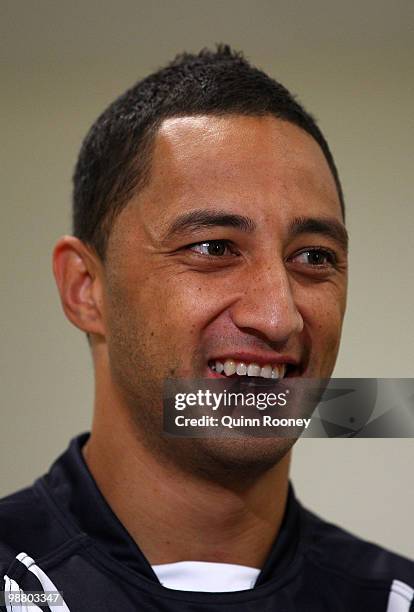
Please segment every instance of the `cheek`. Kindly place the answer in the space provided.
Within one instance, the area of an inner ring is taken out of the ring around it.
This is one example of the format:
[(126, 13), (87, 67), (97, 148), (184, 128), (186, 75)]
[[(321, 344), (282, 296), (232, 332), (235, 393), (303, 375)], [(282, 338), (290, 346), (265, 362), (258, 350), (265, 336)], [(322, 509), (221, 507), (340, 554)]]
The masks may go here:
[(182, 374), (196, 362), (200, 344), (200, 339), (204, 329), (214, 315), (216, 302), (211, 285), (205, 281), (198, 283), (183, 274), (166, 276), (159, 280), (155, 275), (127, 281), (120, 278), (111, 284), (110, 319), (109, 325), (113, 343), (122, 348), (127, 348), (129, 353), (137, 353), (137, 361), (149, 363), (157, 363), (158, 372), (174, 369), (169, 374), (174, 375), (178, 369)]
[(178, 328), (185, 328), (187, 332), (194, 333), (196, 329), (201, 329), (224, 307), (227, 291), (218, 291), (213, 280), (205, 276), (191, 277), (187, 274), (179, 274), (163, 279), (162, 283), (149, 282), (145, 285), (140, 302), (140, 306), (149, 316), (153, 320), (159, 320), (159, 326), (166, 326), (170, 332)]
[(340, 340), (345, 304), (345, 296), (337, 291), (318, 290), (315, 288), (307, 293), (297, 300), (297, 306), (303, 317), (306, 330), (310, 337), (313, 350), (317, 349), (320, 355), (325, 355), (329, 359), (332, 355), (337, 353)]

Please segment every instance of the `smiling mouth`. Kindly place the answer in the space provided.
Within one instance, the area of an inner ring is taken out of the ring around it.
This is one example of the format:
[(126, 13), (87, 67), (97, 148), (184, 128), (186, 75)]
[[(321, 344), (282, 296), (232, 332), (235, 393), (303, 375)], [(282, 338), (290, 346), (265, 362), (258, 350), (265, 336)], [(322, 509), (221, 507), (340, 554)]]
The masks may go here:
[(224, 378), (257, 378), (268, 379), (276, 381), (281, 379), (298, 375), (299, 368), (296, 365), (287, 363), (269, 364), (260, 365), (254, 362), (241, 361), (229, 358), (223, 361), (217, 360), (210, 360), (208, 363), (209, 368), (216, 376), (220, 376)]

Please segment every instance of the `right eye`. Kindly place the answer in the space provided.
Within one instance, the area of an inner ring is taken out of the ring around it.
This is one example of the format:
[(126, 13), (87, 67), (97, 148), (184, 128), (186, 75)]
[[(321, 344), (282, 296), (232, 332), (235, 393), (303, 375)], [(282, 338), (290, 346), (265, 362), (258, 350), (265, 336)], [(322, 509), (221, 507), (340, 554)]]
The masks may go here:
[(225, 240), (213, 240), (196, 243), (187, 247), (196, 253), (210, 257), (221, 257), (227, 255), (234, 255), (234, 252), (231, 250), (229, 241)]

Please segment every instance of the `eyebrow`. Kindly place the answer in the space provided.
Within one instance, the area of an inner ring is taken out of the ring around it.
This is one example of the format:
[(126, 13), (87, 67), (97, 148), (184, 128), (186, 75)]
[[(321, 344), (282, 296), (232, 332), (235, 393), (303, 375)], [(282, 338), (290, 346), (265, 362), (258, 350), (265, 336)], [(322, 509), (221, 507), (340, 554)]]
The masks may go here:
[(249, 217), (236, 214), (230, 214), (224, 211), (214, 211), (206, 209), (202, 209), (179, 215), (168, 228), (163, 238), (171, 238), (178, 234), (188, 231), (192, 231), (206, 228), (217, 227), (230, 227), (235, 228), (246, 233), (252, 233), (256, 228), (256, 223)]
[[(255, 222), (249, 217), (237, 214), (231, 214), (225, 211), (213, 211), (209, 209), (202, 209), (184, 213), (176, 218), (167, 229), (163, 239), (170, 239), (175, 236), (187, 231), (191, 231), (214, 227), (231, 227), (247, 233), (252, 233), (257, 227)], [(297, 217), (291, 223), (289, 227), (289, 234), (292, 238), (306, 233), (319, 234), (332, 238), (342, 246), (346, 252), (348, 248), (348, 234), (344, 225), (335, 219), (331, 218), (307, 217)]]
[(346, 252), (348, 249), (348, 244), (349, 240), (348, 233), (344, 225), (335, 219), (327, 218), (299, 217), (294, 219), (290, 225), (290, 233), (293, 237), (308, 233), (315, 234), (320, 234), (331, 238), (340, 244)]

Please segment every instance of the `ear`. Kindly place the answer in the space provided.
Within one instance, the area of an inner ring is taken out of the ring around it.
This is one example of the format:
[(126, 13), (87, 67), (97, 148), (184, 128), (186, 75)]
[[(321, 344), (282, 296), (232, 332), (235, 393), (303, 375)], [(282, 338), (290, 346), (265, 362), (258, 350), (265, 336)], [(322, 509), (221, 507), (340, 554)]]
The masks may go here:
[(91, 247), (85, 244), (77, 238), (72, 236), (63, 236), (57, 243), (53, 252), (53, 270), (64, 312), (71, 323), (83, 331), (92, 334), (105, 335), (105, 330), (103, 314), (103, 282), (102, 263)]

